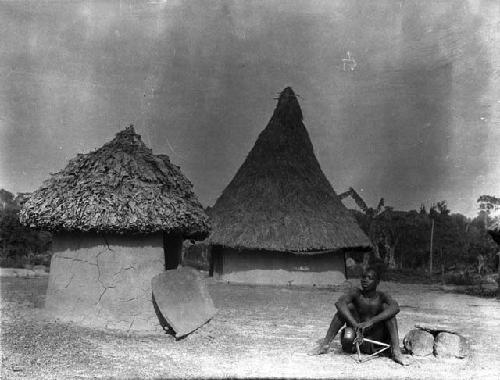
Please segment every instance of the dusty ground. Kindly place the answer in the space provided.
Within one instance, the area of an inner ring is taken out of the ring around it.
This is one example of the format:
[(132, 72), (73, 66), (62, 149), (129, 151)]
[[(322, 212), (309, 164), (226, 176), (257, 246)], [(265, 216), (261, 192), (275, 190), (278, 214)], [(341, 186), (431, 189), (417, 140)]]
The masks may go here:
[(339, 353), (340, 345), (336, 341), (333, 353), (321, 356), (308, 356), (307, 353), (325, 333), (334, 310), (333, 303), (341, 293), (328, 290), (308, 289), (287, 289), (230, 285), (209, 283), (210, 292), (219, 311), (215, 318), (201, 329), (183, 340), (177, 341), (166, 335), (131, 335), (88, 329), (69, 324), (44, 321), (41, 309), (47, 284), (47, 277), (34, 278), (2, 277), (1, 308), (2, 378), (30, 378), (35, 379), (88, 378), (229, 377), (372, 378), (498, 379), (500, 368), (500, 302), (496, 300), (445, 293), (430, 285), (416, 285), (385, 283), (380, 288), (390, 291), (401, 306), (399, 317), (401, 337), (417, 322), (448, 324), (461, 330), (471, 343), (472, 353), (469, 359), (438, 360), (433, 357), (411, 358), (411, 367), (402, 368), (385, 357), (358, 365), (351, 356)]

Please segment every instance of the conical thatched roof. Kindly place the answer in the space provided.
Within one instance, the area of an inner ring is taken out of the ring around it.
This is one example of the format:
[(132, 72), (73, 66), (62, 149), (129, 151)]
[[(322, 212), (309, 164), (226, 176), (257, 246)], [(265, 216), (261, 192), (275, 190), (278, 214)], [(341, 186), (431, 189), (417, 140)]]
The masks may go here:
[(150, 233), (160, 231), (178, 234), (195, 239), (205, 238), (209, 232), (208, 219), (192, 188), (192, 184), (181, 172), (179, 167), (172, 164), (167, 155), (154, 155), (131, 126), (116, 135), (115, 139), (93, 152), (86, 154), (80, 154), (69, 162), (63, 170), (51, 176), (41, 187), (32, 194), (21, 210), (20, 217), (22, 223), (28, 226), (55, 231), (87, 231), (121, 233)]
[(326, 251), (340, 249), (368, 249), (371, 243), (340, 200), (322, 171), (314, 153), (309, 136), (302, 121), (302, 112), (293, 90), (288, 87), (281, 92), (276, 109), (268, 125), (259, 136), (253, 148), (235, 176), (209, 212), (213, 229), (210, 239), (212, 244), (236, 248), (242, 248), (300, 252)]

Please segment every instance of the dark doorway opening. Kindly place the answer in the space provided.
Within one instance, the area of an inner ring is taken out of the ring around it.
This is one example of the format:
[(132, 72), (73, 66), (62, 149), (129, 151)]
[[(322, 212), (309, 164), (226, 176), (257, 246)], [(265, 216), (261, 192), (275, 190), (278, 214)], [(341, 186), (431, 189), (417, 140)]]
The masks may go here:
[(165, 269), (167, 270), (176, 269), (181, 262), (182, 256), (182, 246), (183, 240), (181, 236), (177, 235), (164, 234), (163, 239), (164, 246), (165, 264)]
[(212, 277), (216, 276), (221, 276), (223, 271), (223, 263), (222, 248), (219, 246), (212, 246), (210, 258), (210, 263), (209, 276)]

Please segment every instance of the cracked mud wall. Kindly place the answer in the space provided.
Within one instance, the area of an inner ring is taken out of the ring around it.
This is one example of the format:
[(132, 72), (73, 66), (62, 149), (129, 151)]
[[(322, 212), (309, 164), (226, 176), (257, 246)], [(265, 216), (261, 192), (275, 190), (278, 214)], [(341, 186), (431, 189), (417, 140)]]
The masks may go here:
[(64, 321), (71, 321), (91, 327), (101, 327), (125, 330), (140, 330), (147, 331), (161, 329), (152, 304), (151, 278), (165, 270), (165, 257), (163, 247), (163, 238), (161, 233), (142, 236), (100, 235), (85, 233), (65, 233), (54, 235), (53, 252), (45, 308), (50, 315)]

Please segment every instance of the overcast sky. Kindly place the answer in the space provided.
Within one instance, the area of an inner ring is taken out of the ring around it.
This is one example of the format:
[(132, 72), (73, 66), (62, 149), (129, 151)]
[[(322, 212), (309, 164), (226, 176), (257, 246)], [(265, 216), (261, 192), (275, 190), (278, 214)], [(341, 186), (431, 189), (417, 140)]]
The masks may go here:
[[(342, 1), (175, 1), (115, 1), (20, 1), (0, 3), (0, 187), (14, 192), (35, 190), (50, 174), (63, 168), (69, 159), (100, 147), (132, 122), (154, 153), (167, 153), (195, 185), (195, 190), (204, 205), (212, 205), (238, 169), (272, 115), (277, 92), (290, 85), (300, 97), (304, 120), (322, 168), (338, 193), (354, 186), (372, 206), (383, 196), (387, 204), (405, 210), (446, 199), (452, 211), (472, 216), (477, 212), (476, 200), (480, 194), (500, 195), (500, 2), (495, 0), (433, 1), (412, 0)], [(342, 60), (349, 53), (357, 64), (344, 68)]]

